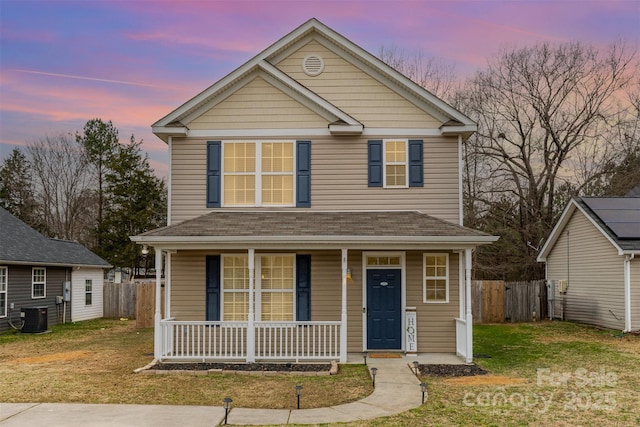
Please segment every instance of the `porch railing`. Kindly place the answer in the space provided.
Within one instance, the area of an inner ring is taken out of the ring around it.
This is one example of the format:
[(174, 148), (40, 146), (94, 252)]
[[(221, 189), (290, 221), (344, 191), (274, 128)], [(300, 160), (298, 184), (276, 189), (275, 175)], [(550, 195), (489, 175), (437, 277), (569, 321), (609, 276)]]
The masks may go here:
[(340, 321), (314, 322), (254, 322), (255, 338), (253, 343), (248, 342), (248, 322), (177, 321), (173, 319), (160, 320), (161, 360), (197, 360), (201, 361), (214, 360), (281, 360), (294, 361), (339, 359), (341, 354), (340, 343)]
[(467, 332), (466, 321), (463, 319), (457, 318), (455, 319), (456, 329), (456, 353), (458, 356), (465, 357), (467, 356)]

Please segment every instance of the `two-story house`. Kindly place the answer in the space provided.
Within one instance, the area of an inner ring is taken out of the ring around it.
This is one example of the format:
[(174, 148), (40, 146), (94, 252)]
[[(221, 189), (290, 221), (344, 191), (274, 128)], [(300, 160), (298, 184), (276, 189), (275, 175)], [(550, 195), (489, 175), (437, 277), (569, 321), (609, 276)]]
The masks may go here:
[[(154, 124), (152, 131), (169, 145), (169, 225), (131, 238), (135, 241), (155, 248), (157, 266), (165, 259), (166, 284), (165, 319), (160, 316), (160, 297), (156, 305), (155, 357), (160, 360), (287, 360), (346, 359), (347, 352), (375, 351), (456, 353), (472, 361), (472, 333), (470, 283), (472, 249), (498, 238), (462, 226), (461, 146), (477, 128), (473, 121), (322, 23), (313, 18)], [(160, 296), (160, 271), (158, 267), (157, 292)]]

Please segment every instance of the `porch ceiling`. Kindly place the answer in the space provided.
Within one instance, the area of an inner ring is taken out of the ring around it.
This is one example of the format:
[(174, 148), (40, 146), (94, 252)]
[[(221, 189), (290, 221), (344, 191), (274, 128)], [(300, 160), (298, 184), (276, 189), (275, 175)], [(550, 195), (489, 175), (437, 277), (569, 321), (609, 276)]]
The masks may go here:
[(132, 237), (134, 242), (173, 248), (248, 247), (266, 247), (273, 248), (297, 246), (320, 248), (369, 248), (382, 246), (409, 249), (431, 247), (467, 248), (496, 241), (498, 237), (442, 220), (418, 211), (225, 211), (212, 212), (199, 217)]

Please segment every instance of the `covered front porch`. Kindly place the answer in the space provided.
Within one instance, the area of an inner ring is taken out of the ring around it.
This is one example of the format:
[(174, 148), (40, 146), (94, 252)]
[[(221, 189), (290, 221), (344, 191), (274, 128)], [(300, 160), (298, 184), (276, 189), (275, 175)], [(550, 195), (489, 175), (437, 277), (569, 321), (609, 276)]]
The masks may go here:
[[(154, 247), (156, 264), (155, 359), (166, 361), (241, 361), (249, 363), (266, 360), (291, 362), (333, 360), (346, 364), (348, 352), (385, 351), (410, 355), (427, 352), (456, 354), (469, 363), (472, 359), (471, 260), (473, 247), (493, 241), (494, 237), (431, 217), (419, 212), (265, 212), (214, 212), (192, 220), (132, 237), (135, 242)], [(161, 314), (162, 263), (166, 275), (164, 319)]]
[[(155, 342), (154, 357), (161, 361), (230, 361), (243, 362), (272, 361), (295, 362), (336, 360), (345, 364), (349, 353), (353, 354), (353, 345), (347, 346), (349, 322), (358, 322), (360, 316), (348, 308), (349, 288), (353, 286), (349, 264), (349, 249), (341, 248), (341, 273), (340, 296), (335, 301), (340, 304), (340, 317), (334, 320), (278, 321), (259, 320), (255, 309), (255, 267), (250, 262), (249, 271), (249, 307), (246, 321), (228, 321), (186, 320), (172, 315), (172, 296), (171, 260), (175, 251), (156, 247), (156, 265), (162, 266), (163, 260), (166, 273), (164, 311), (161, 306), (162, 268), (156, 268)], [(471, 250), (458, 251), (460, 268), (459, 294), (458, 317), (451, 318), (455, 325), (451, 332), (455, 331), (455, 354), (468, 363), (472, 361), (472, 352), (466, 350), (472, 348), (472, 321), (470, 291)], [(417, 342), (420, 338), (420, 331), (417, 331), (416, 309), (403, 302), (402, 319), (402, 344), (397, 348), (387, 351), (414, 356), (418, 354)], [(247, 249), (248, 260), (255, 259), (256, 249)], [(361, 350), (374, 352), (379, 350), (368, 348), (364, 338)], [(354, 288), (350, 292), (361, 293), (360, 289)], [(363, 301), (363, 314), (367, 305)], [(357, 256), (362, 251), (354, 251)], [(162, 318), (163, 310), (166, 315)]]

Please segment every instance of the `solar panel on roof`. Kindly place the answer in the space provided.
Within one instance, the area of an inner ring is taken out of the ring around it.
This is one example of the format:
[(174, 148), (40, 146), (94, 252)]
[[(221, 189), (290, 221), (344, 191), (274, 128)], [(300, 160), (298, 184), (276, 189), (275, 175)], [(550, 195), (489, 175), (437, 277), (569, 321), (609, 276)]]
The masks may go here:
[(620, 239), (636, 239), (640, 238), (640, 198), (627, 197), (623, 198), (615, 197), (617, 198), (583, 198), (582, 200), (613, 233)]

